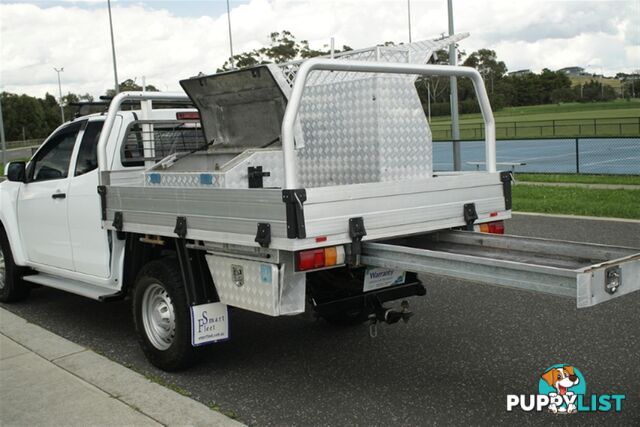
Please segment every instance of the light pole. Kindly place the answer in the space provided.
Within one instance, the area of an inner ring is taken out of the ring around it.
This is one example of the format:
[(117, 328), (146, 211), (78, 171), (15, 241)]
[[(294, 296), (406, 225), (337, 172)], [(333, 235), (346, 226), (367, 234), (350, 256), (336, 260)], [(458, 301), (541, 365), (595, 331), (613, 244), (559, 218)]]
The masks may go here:
[(232, 40), (231, 20), (230, 19), (230, 7), (229, 0), (226, 1), (227, 5), (228, 29), (229, 38), (230, 52), (230, 60), (231, 68), (233, 69), (235, 68), (234, 61), (233, 45)]
[(112, 53), (112, 57), (114, 73), (114, 79), (115, 85), (114, 87), (116, 96), (119, 92), (119, 87), (117, 71), (117, 67), (114, 37), (111, 8), (110, 0), (107, 0), (108, 6), (109, 23), (110, 29), (110, 33)]
[(59, 101), (61, 116), (61, 120), (63, 124), (65, 121), (64, 115), (64, 111), (62, 103), (63, 102), (62, 97), (61, 84), (60, 73), (64, 71), (64, 67), (58, 68), (53, 67), (57, 74), (59, 91)]
[(411, 19), (411, 5), (410, 0), (407, 0), (407, 4), (408, 22), (408, 29), (409, 43), (412, 43), (412, 38)]
[[(458, 102), (457, 80), (456, 76), (450, 76), (450, 96), (451, 118), (451, 130), (453, 149), (453, 168), (455, 172), (461, 170), (460, 136), (459, 131)], [(453, 15), (453, 9), (452, 0), (448, 0), (448, 25), (449, 35), (453, 36), (454, 32)], [(457, 56), (455, 43), (451, 43), (449, 50), (449, 64), (455, 66), (457, 62)]]

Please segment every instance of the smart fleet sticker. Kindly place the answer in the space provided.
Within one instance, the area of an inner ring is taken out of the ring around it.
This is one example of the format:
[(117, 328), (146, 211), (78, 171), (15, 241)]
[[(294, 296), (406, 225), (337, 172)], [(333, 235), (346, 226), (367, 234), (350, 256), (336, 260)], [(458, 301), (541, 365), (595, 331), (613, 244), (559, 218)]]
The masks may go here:
[(228, 312), (227, 305), (219, 302), (199, 305), (191, 307), (192, 333), (192, 346), (200, 346), (229, 339), (229, 331)]

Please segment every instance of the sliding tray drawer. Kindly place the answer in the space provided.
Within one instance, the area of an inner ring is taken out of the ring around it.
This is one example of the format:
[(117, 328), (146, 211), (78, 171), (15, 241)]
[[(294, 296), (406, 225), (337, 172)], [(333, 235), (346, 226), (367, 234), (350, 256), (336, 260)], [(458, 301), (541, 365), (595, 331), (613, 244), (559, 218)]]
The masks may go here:
[(575, 297), (579, 308), (592, 306), (619, 296), (640, 290), (640, 249), (505, 235), (495, 235), (464, 231), (445, 231), (376, 243), (367, 242), (363, 244), (361, 262), (365, 265), (399, 269), (421, 273), (438, 274), (496, 285), (571, 297)]

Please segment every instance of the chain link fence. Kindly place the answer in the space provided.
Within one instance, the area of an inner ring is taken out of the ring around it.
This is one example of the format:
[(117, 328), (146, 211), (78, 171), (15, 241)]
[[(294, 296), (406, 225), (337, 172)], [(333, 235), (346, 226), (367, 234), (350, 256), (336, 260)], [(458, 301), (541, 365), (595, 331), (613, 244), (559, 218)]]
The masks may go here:
[[(640, 175), (640, 136), (632, 137), (598, 137), (512, 140), (501, 140), (496, 142), (498, 169), (520, 172), (608, 174)], [(483, 139), (474, 141), (461, 141), (462, 170), (483, 170), (485, 166), (485, 145)], [(452, 142), (434, 142), (434, 171), (453, 171), (452, 154)]]
[[(505, 170), (512, 169), (518, 172), (562, 173), (623, 174), (640, 175), (640, 118), (629, 118), (625, 119), (590, 119), (590, 124), (582, 120), (569, 121), (559, 120), (537, 126), (525, 126), (522, 122), (510, 128), (503, 123), (497, 125), (498, 133), (503, 132), (503, 138), (497, 141), (497, 159), (499, 169)], [(462, 128), (461, 133), (461, 150), (463, 170), (484, 169), (484, 137), (482, 129)], [(432, 128), (434, 139), (434, 171), (449, 171), (453, 170), (451, 141), (439, 139), (437, 130)], [(32, 151), (31, 147), (37, 148), (43, 139), (7, 142), (7, 149), (26, 147), (21, 150), (12, 150), (7, 152), (7, 161), (31, 157)], [(558, 137), (531, 137), (532, 132), (540, 134), (568, 132), (571, 129), (587, 136)], [(612, 137), (593, 135), (607, 132), (630, 133)], [(515, 129), (513, 134), (520, 135), (526, 133), (527, 137), (505, 139), (504, 135), (511, 135), (511, 129)]]
[[(607, 136), (611, 137), (630, 136), (640, 136), (640, 117), (619, 117), (615, 118), (571, 119), (536, 121), (509, 121), (496, 123), (496, 139), (550, 138), (573, 137), (594, 137)], [(482, 123), (461, 123), (460, 128), (460, 140), (472, 140), (484, 138), (484, 127)], [(451, 125), (447, 122), (431, 122), (433, 141), (446, 141), (451, 139)]]
[(6, 142), (6, 146), (8, 150), (11, 149), (29, 147), (37, 147), (43, 143), (44, 139), (45, 138), (39, 138), (37, 139), (30, 139), (14, 141), (8, 141)]

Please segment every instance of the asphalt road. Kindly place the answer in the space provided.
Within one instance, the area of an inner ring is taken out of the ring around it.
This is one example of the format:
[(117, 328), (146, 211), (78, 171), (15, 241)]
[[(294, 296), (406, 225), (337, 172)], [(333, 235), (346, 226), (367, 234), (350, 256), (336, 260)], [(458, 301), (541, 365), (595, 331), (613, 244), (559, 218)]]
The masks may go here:
[(10, 149), (6, 151), (6, 160), (7, 162), (20, 159), (30, 158), (33, 153), (33, 149), (38, 147), (24, 147), (20, 148)]
[[(169, 375), (153, 368), (145, 360), (136, 343), (128, 301), (103, 304), (50, 289), (37, 289), (26, 303), (2, 306), (34, 323), (166, 383), (188, 391), (198, 401), (219, 406), (223, 412), (235, 414), (244, 423), (259, 425), (400, 425), (566, 424), (594, 424), (640, 425), (640, 292), (588, 309), (577, 310), (573, 300), (429, 276), (422, 276), (428, 290), (427, 296), (410, 300), (416, 314), (408, 324), (380, 325), (378, 338), (370, 338), (367, 325), (339, 330), (305, 315), (287, 318), (273, 318), (240, 311), (231, 314), (231, 341), (210, 347), (203, 363), (188, 371)], [(621, 413), (582, 413), (570, 416), (506, 411), (506, 394), (535, 394), (541, 372), (555, 363), (568, 363), (578, 367), (585, 376), (588, 394), (626, 394)], [(506, 224), (508, 233), (640, 247), (640, 224), (617, 222), (518, 216)]]

